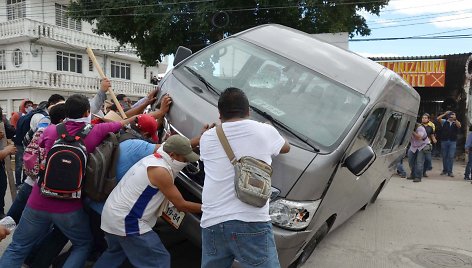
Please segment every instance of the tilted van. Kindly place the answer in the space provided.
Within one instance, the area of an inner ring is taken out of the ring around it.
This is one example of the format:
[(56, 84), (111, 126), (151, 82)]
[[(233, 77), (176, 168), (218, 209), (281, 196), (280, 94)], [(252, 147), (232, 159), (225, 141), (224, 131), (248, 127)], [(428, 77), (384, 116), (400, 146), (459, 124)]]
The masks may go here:
[[(220, 92), (229, 87), (239, 87), (246, 93), (250, 102), (250, 118), (262, 122), (270, 121), (291, 144), (291, 151), (287, 154), (278, 156), (273, 160), (272, 197), (270, 203), (270, 211), (278, 252), (282, 267), (297, 267), (304, 263), (324, 236), (347, 220), (359, 210), (374, 202), (395, 171), (396, 165), (404, 155), (415, 123), (420, 101), (418, 93), (395, 73), (372, 61), (356, 54), (321, 41), (305, 33), (279, 25), (263, 25), (231, 36), (193, 54), (187, 49), (180, 47), (175, 56), (175, 67), (161, 81), (161, 95), (169, 93), (174, 101), (165, 121), (166, 132), (179, 133), (188, 137), (198, 135), (204, 123), (219, 122), (217, 103)], [(187, 199), (200, 202), (205, 169), (201, 164), (187, 167), (176, 180), (176, 184)], [(201, 215), (180, 213), (171, 207), (167, 212), (174, 226), (186, 234), (189, 239), (199, 245), (201, 241), (199, 224)]]

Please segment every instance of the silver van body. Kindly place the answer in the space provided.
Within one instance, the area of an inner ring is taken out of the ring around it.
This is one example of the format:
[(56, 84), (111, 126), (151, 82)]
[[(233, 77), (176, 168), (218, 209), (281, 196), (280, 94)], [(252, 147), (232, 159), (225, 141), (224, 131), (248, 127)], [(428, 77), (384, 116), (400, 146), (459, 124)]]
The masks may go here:
[[(340, 225), (360, 209), (374, 202), (380, 192), (386, 185), (404, 154), (415, 124), (420, 98), (416, 91), (393, 72), (361, 56), (320, 41), (305, 33), (279, 25), (263, 25), (232, 36), (212, 45), (185, 59), (162, 79), (160, 96), (169, 92), (174, 101), (166, 122), (167, 130), (191, 137), (199, 134), (203, 124), (220, 121), (217, 107), (218, 93), (231, 85), (245, 90), (251, 105), (251, 119), (261, 121), (273, 121), (273, 125), (288, 139), (293, 147), (288, 154), (277, 156), (272, 163), (274, 171), (272, 182), (274, 194), (270, 204), (275, 238), (282, 267), (302, 264), (325, 235)], [(202, 173), (184, 172), (176, 180), (176, 184), (188, 200), (200, 201), (203, 181)], [(370, 148), (375, 154), (375, 160), (370, 161), (361, 172), (354, 174), (346, 165), (347, 158), (363, 148)], [(201, 243), (199, 224), (200, 215), (187, 214), (178, 228), (197, 244)]]

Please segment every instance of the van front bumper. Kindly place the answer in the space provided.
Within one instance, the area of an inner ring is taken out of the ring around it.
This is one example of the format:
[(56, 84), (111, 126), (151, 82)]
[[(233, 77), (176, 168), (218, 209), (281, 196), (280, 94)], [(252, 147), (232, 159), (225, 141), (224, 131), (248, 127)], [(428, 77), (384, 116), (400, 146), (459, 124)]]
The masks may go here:
[(305, 243), (311, 232), (310, 230), (304, 231), (293, 231), (287, 230), (277, 227), (273, 225), (273, 230), (281, 267), (286, 267), (292, 263), (298, 256)]

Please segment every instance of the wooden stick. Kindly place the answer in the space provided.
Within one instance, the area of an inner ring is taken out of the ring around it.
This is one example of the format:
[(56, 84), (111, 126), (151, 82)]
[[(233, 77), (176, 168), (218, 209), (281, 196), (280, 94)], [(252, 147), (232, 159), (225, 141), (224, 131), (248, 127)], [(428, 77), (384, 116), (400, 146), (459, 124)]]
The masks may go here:
[[(94, 64), (99, 74), (102, 79), (106, 77), (94, 54), (91, 48), (87, 47), (86, 50), (88, 55)], [(110, 87), (108, 91), (109, 92), (111, 96), (113, 101), (117, 107), (118, 110), (120, 114), (123, 119), (126, 119), (127, 117), (115, 95), (111, 87)]]

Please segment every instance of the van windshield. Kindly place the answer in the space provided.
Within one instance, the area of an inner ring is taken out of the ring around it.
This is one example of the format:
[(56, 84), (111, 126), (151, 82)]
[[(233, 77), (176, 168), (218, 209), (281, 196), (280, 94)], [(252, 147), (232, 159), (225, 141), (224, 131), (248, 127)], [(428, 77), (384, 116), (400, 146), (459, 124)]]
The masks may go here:
[[(290, 128), (308, 138), (315, 143), (327, 149), (336, 145), (351, 127), (369, 100), (361, 94), (289, 59), (242, 40), (234, 38), (230, 38), (205, 50), (188, 60), (184, 66), (190, 68), (200, 75), (217, 90), (221, 92), (228, 87), (237, 87), (242, 89), (247, 95), (251, 105), (267, 113)], [(320, 64), (329, 64), (328, 61)]]

